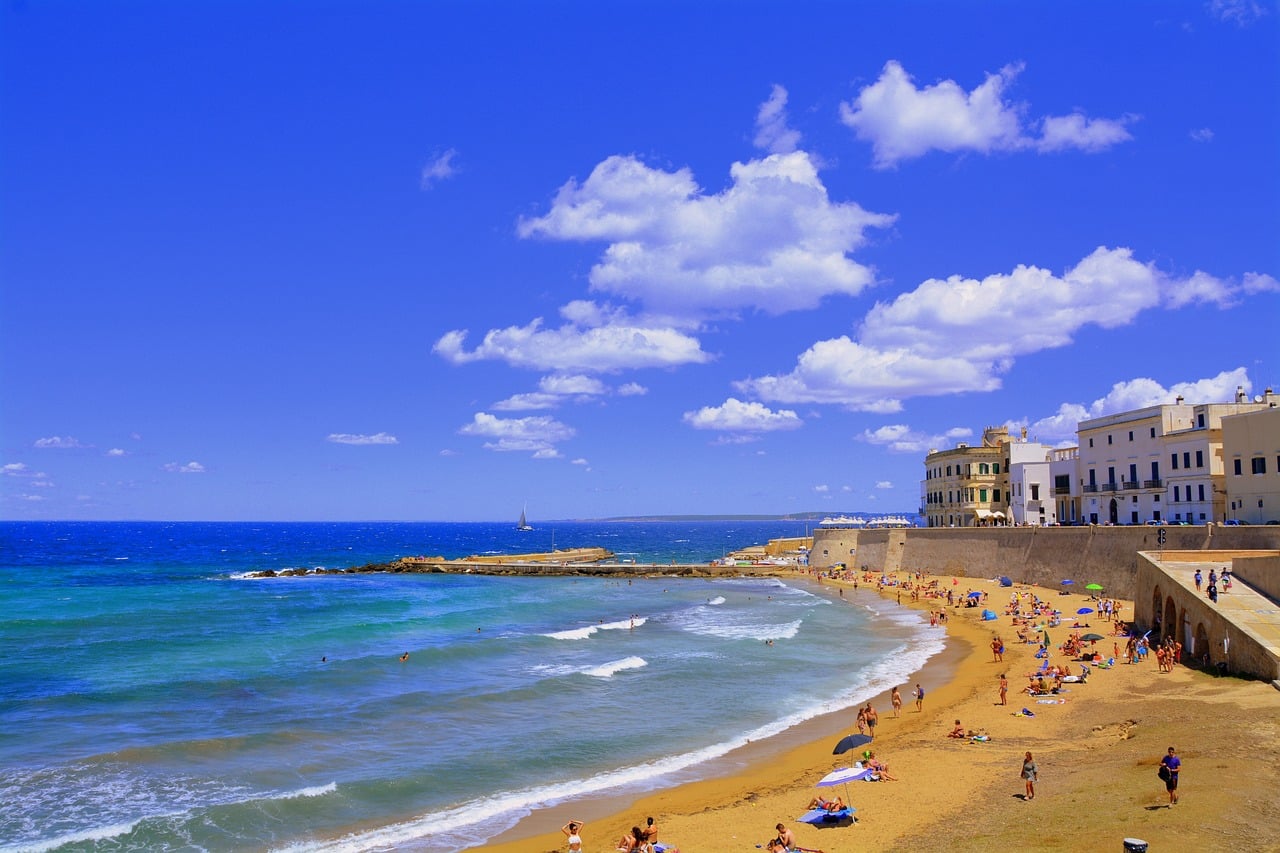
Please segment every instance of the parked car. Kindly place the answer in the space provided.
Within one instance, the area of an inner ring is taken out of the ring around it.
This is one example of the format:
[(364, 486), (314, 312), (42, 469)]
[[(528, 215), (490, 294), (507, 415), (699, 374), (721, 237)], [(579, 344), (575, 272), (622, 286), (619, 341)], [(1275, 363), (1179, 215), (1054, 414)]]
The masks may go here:
[(1221, 523), (1225, 526), (1240, 526), (1245, 525), (1248, 523), (1237, 519), (1228, 519)]

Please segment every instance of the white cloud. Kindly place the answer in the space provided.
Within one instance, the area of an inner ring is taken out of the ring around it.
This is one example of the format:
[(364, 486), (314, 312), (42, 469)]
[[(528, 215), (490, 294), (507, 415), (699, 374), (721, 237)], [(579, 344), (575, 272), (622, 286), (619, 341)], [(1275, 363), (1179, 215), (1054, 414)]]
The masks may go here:
[(54, 436), (37, 439), (34, 443), (35, 448), (48, 449), (72, 449), (86, 447), (75, 438), (70, 436), (62, 437), (64, 436)]
[(953, 276), (945, 280), (931, 279), (887, 303), (877, 303), (864, 317), (857, 342), (846, 336), (815, 343), (801, 355), (791, 373), (741, 380), (733, 386), (744, 394), (772, 403), (831, 403), (862, 411), (889, 413), (901, 410), (901, 400), (913, 397), (996, 390), (1017, 357), (1070, 344), (1076, 332), (1087, 323), (1111, 329), (1131, 323), (1142, 310), (1158, 307), (1178, 308), (1193, 303), (1212, 303), (1226, 308), (1245, 292), (1268, 292), (1280, 286), (1268, 276), (1249, 274), (1240, 285), (1197, 272), (1189, 279), (1175, 279), (1133, 259), (1131, 250), (1100, 247), (1061, 276), (1037, 267), (1020, 265), (1010, 274), (995, 274), (980, 280)]
[(786, 154), (795, 151), (799, 146), (801, 138), (799, 132), (788, 127), (786, 106), (788, 97), (787, 89), (776, 84), (772, 87), (771, 96), (760, 106), (757, 116), (754, 146), (773, 154)]
[(893, 485), (891, 481), (878, 481), (875, 485), (875, 489), (885, 490), (893, 489)]
[(1055, 413), (1028, 424), (1028, 434), (1034, 438), (1045, 442), (1075, 438), (1079, 422), (1112, 414), (1165, 404), (1173, 404), (1179, 395), (1188, 403), (1209, 403), (1234, 401), (1237, 387), (1242, 387), (1246, 392), (1253, 388), (1245, 367), (1240, 367), (1233, 370), (1220, 372), (1216, 376), (1176, 383), (1166, 388), (1153, 379), (1142, 377), (1115, 383), (1107, 394), (1087, 405), (1078, 403), (1062, 403)]
[(690, 321), (752, 309), (772, 314), (817, 307), (823, 297), (834, 294), (856, 295), (873, 282), (873, 273), (847, 256), (865, 242), (864, 231), (892, 224), (894, 216), (870, 213), (854, 203), (832, 203), (810, 157), (799, 151), (731, 165), (732, 185), (716, 195), (704, 195), (687, 168), (672, 173), (650, 168), (633, 157), (612, 156), (598, 165), (584, 183), (571, 180), (559, 190), (547, 215), (519, 222), (520, 236), (567, 240), (599, 240), (611, 242), (589, 275), (590, 288), (639, 302), (656, 315), (680, 317)]
[(187, 474), (192, 473), (205, 473), (206, 470), (202, 464), (196, 461), (192, 461), (185, 464), (176, 463), (176, 462), (167, 463), (162, 467), (166, 472)]
[(364, 434), (342, 434), (336, 433), (327, 435), (326, 440), (333, 443), (361, 446), (372, 445), (395, 445), (399, 443), (396, 437), (384, 432), (370, 435)]
[(9, 476), (24, 476), (26, 471), (28, 470), (26, 464), (20, 463), (9, 463), (0, 467), (0, 472)]
[(828, 484), (821, 484), (813, 486), (813, 491), (822, 494), (828, 493), (830, 490)]
[(1255, 0), (1211, 0), (1206, 6), (1211, 15), (1223, 21), (1233, 23), (1241, 27), (1250, 25), (1268, 14), (1267, 9)]
[(884, 447), (892, 452), (917, 454), (936, 449), (945, 449), (951, 447), (954, 442), (972, 435), (972, 430), (965, 428), (953, 428), (942, 434), (929, 434), (914, 430), (903, 424), (894, 424), (863, 432), (859, 439), (867, 443)]
[(574, 458), (570, 464), (581, 466), (589, 466), (588, 460), (584, 458)]
[(1053, 152), (1070, 149), (1076, 149), (1091, 153), (1097, 152), (1132, 139), (1125, 126), (1137, 119), (1132, 115), (1118, 120), (1104, 119), (1090, 119), (1078, 112), (1066, 116), (1046, 117), (1041, 124), (1041, 138), (1034, 144), (1037, 150), (1043, 152)]
[(442, 457), (455, 457), (460, 455), (458, 451), (448, 448), (446, 448), (439, 451), (438, 455)]
[(619, 396), (642, 396), (648, 394), (648, 389), (644, 386), (634, 382), (628, 382), (619, 386), (616, 391)]
[(738, 432), (756, 433), (794, 429), (802, 426), (803, 422), (793, 410), (774, 411), (759, 403), (741, 401), (735, 398), (729, 398), (720, 406), (706, 406), (694, 412), (686, 412), (682, 419), (693, 428)]
[(457, 154), (456, 150), (451, 148), (436, 157), (422, 169), (420, 180), (420, 187), (424, 190), (430, 189), (437, 182), (450, 178), (456, 174), (457, 170), (453, 163), (453, 159)]
[(692, 363), (703, 363), (710, 360), (697, 339), (671, 327), (650, 326), (621, 312), (609, 312), (605, 317), (583, 309), (584, 303), (574, 302), (561, 310), (568, 321), (557, 329), (545, 329), (540, 317), (525, 326), (490, 330), (479, 345), (469, 352), (464, 348), (467, 331), (456, 330), (446, 333), (433, 345), (433, 351), (455, 365), (484, 360), (501, 360), (512, 366), (547, 370), (605, 372), (644, 367), (669, 367)]
[(126, 450), (119, 448), (111, 448), (105, 452), (105, 455), (109, 457), (122, 457), (128, 454)]
[(1215, 134), (1212, 129), (1205, 127), (1204, 128), (1194, 129), (1189, 133), (1192, 140), (1199, 142), (1209, 142), (1213, 140)]
[[(555, 408), (567, 399), (580, 403), (589, 401), (608, 394), (610, 390), (606, 384), (595, 378), (579, 374), (573, 375), (555, 374), (541, 378), (539, 382), (539, 390), (535, 392), (518, 394), (494, 404), (493, 409), (503, 411), (522, 411)], [(617, 390), (620, 395), (635, 393), (632, 387), (641, 388), (632, 383)]]
[(460, 434), (485, 437), (493, 440), (483, 443), (486, 449), (498, 451), (518, 451), (534, 453), (536, 458), (548, 458), (548, 453), (558, 455), (554, 445), (572, 438), (576, 433), (574, 429), (548, 416), (534, 416), (510, 419), (498, 418), (486, 412), (478, 412), (473, 417), (473, 421), (459, 429)]
[(853, 130), (858, 139), (872, 143), (875, 167), (888, 169), (903, 160), (919, 157), (933, 150), (989, 152), (1027, 150), (1054, 151), (1072, 147), (1095, 152), (1132, 138), (1124, 127), (1131, 117), (1120, 120), (1090, 119), (1079, 113), (1039, 120), (1043, 135), (1038, 139), (1025, 132), (1023, 120), (1024, 106), (1005, 101), (1004, 91), (1023, 69), (1021, 64), (1006, 66), (968, 93), (952, 79), (918, 89), (899, 61), (889, 60), (877, 81), (861, 90), (855, 101), (840, 104), (841, 121)]

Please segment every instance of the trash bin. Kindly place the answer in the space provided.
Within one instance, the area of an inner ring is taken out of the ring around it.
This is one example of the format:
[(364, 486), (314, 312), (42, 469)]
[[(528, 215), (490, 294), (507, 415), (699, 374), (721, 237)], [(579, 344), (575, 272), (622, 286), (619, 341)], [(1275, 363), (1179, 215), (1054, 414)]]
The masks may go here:
[(1144, 840), (1133, 838), (1127, 838), (1123, 841), (1125, 853), (1147, 853), (1148, 847), (1148, 843)]

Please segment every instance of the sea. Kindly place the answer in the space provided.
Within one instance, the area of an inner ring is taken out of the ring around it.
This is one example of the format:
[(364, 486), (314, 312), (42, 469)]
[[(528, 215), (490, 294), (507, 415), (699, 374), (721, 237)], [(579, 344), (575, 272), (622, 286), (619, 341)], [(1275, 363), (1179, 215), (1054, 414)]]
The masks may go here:
[(807, 580), (674, 578), (495, 577), (458, 574), (328, 574), (254, 579), (264, 569), (355, 566), (409, 555), (458, 556), (600, 545), (636, 563), (709, 562), (736, 548), (806, 532), (794, 521), (563, 522), (518, 533), (513, 523), (326, 523), (0, 522), (0, 851), (462, 851), (487, 842), (537, 810), (646, 792), (703, 777), (736, 749), (864, 701), (906, 678), (943, 647), (943, 635), (913, 612), (871, 596), (842, 598), (834, 589)]

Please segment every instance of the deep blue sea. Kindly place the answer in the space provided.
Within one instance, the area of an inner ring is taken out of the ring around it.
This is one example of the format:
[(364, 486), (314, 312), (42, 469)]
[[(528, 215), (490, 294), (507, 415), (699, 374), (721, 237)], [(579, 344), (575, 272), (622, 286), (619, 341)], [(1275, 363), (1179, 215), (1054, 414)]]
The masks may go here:
[(461, 850), (492, 838), (535, 809), (578, 798), (635, 793), (695, 778), (709, 761), (823, 713), (848, 707), (904, 679), (942, 646), (942, 635), (909, 610), (841, 599), (815, 583), (754, 580), (541, 578), (370, 574), (248, 579), (245, 573), (266, 568), (356, 565), (403, 556), (533, 551), (598, 545), (639, 562), (706, 562), (738, 547), (805, 533), (797, 522), (560, 522), (521, 534), (509, 523), (0, 523), (0, 850)]

